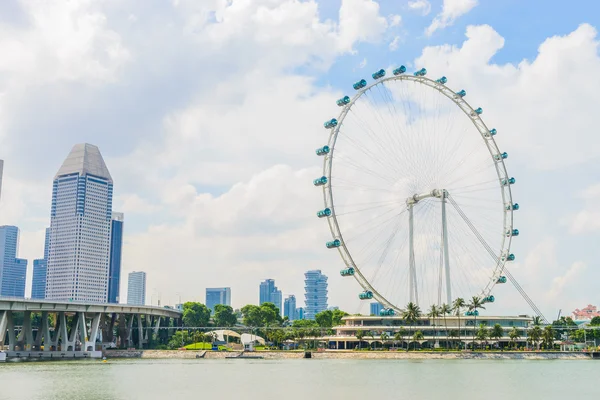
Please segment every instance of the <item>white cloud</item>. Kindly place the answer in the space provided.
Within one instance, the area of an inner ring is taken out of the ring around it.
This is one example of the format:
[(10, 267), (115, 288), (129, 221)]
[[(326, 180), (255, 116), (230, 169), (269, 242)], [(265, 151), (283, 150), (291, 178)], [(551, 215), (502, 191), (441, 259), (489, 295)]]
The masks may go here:
[(388, 24), (385, 18), (379, 14), (379, 3), (372, 0), (342, 0), (342, 3), (339, 14), (339, 36), (338, 45), (340, 50), (344, 51), (348, 51), (352, 50), (353, 44), (358, 41), (365, 42), (371, 42), (378, 41), (387, 28)]
[(443, 3), (442, 12), (435, 17), (430, 26), (426, 29), (425, 33), (429, 36), (433, 34), (436, 30), (444, 28), (453, 24), (456, 19), (470, 11), (478, 4), (478, 0), (444, 0)]
[(400, 25), (402, 21), (402, 17), (399, 15), (390, 15), (388, 19), (389, 19), (389, 26), (392, 27), (398, 26)]
[(419, 12), (421, 15), (425, 16), (429, 14), (431, 10), (431, 5), (429, 1), (425, 0), (416, 0), (412, 1), (409, 1), (408, 4), (409, 9)]
[(598, 205), (600, 201), (600, 184), (596, 183), (586, 188), (583, 192), (579, 194), (579, 198), (584, 201), (584, 207), (574, 215), (569, 216), (563, 220), (565, 224), (569, 226), (569, 233), (577, 235), (580, 234), (589, 234), (600, 231), (600, 211), (598, 211)]
[(394, 51), (398, 49), (400, 44), (401, 38), (400, 36), (396, 36), (392, 41), (389, 45), (389, 49), (392, 51)]
[(362, 58), (364, 59), (360, 62), (359, 67), (361, 69), (365, 68), (367, 64), (367, 60), (366, 58)]

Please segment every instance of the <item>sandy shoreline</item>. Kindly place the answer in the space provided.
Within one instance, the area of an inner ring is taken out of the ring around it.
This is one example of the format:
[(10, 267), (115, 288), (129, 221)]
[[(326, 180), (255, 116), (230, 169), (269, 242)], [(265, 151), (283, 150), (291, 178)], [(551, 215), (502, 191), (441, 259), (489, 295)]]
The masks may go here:
[[(311, 359), (480, 359), (484, 360), (499, 359), (551, 360), (556, 359), (568, 360), (591, 359), (589, 354), (581, 352), (524, 352), (433, 352), (375, 351), (363, 352), (355, 351), (323, 351), (321, 352), (311, 352)], [(227, 357), (237, 356), (241, 352), (224, 352), (177, 350), (110, 350), (104, 354), (108, 359), (115, 358), (171, 359), (223, 359)], [(258, 351), (246, 355), (258, 356), (268, 359), (304, 359), (304, 352)]]

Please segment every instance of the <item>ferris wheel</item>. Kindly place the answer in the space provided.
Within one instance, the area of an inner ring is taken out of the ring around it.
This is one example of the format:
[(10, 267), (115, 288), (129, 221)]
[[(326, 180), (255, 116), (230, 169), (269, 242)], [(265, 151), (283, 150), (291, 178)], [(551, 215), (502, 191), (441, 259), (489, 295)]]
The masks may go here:
[(372, 74), (373, 82), (369, 84), (364, 78), (353, 85), (356, 94), (336, 100), (341, 111), (338, 117), (324, 123), (329, 134), (328, 143), (315, 152), (324, 158), (322, 176), (312, 183), (323, 188), (324, 206), (316, 215), (328, 221), (332, 237), (326, 244), (327, 248), (339, 253), (346, 267), (340, 272), (343, 277), (354, 277), (363, 289), (357, 296), (362, 300), (375, 300), (383, 305), (382, 316), (401, 312), (408, 302), (417, 303), (423, 310), (431, 305), (452, 304), (454, 299), (478, 296), (485, 302), (495, 302), (492, 290), (496, 284), (506, 283), (507, 279), (503, 274), (505, 263), (516, 259), (510, 252), (511, 239), (520, 233), (513, 226), (513, 212), (520, 207), (512, 201), (511, 187), (516, 180), (508, 175), (505, 164), (508, 154), (500, 150), (495, 141), (496, 129), (489, 129), (482, 119), (483, 108), (473, 108), (466, 102), (466, 90), (453, 91), (446, 86), (447, 78), (429, 79), (425, 67), (409, 75), (403, 65), (387, 77), (383, 69)]

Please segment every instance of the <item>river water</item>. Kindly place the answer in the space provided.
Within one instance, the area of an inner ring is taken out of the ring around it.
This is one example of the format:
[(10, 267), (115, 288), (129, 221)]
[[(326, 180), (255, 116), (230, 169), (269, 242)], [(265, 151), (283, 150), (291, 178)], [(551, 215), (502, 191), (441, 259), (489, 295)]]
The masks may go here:
[(280, 399), (290, 400), (343, 399), (450, 399), (471, 400), (542, 399), (546, 400), (565, 399), (600, 398), (600, 361), (586, 360), (544, 360), (536, 361), (514, 360), (327, 360), (305, 359), (283, 360), (223, 360), (110, 360), (106, 363), (86, 360), (69, 362), (11, 362), (0, 364), (0, 399), (54, 400), (107, 399), (214, 399), (259, 400)]

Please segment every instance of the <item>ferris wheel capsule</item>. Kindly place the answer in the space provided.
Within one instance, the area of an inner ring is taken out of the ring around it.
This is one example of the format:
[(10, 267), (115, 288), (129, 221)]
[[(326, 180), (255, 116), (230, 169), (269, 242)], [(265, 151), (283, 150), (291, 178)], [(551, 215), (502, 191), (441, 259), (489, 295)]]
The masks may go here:
[(506, 276), (501, 276), (497, 279), (496, 283), (499, 284), (503, 284), (507, 282), (507, 280)]
[(330, 129), (336, 126), (337, 126), (338, 122), (337, 119), (333, 118), (334, 119), (329, 120), (324, 123), (324, 127), (327, 129)]
[(355, 272), (354, 268), (353, 267), (349, 267), (345, 269), (343, 269), (340, 271), (340, 275), (344, 277), (349, 276), (353, 276)]
[(398, 75), (400, 75), (406, 72), (407, 69), (406, 68), (404, 65), (401, 65), (400, 67), (393, 70), (393, 74), (397, 76)]
[(508, 154), (506, 152), (502, 152), (504, 153), (496, 154), (494, 155), (494, 159), (497, 160), (506, 159), (508, 158)]
[(359, 294), (359, 299), (364, 300), (368, 300), (373, 298), (373, 293), (370, 291), (364, 291)]
[(414, 75), (415, 76), (425, 76), (427, 72), (428, 71), (424, 68), (421, 68), (421, 69), (415, 72)]
[(349, 104), (351, 100), (349, 96), (344, 96), (336, 101), (336, 104), (339, 106), (343, 106)]
[(480, 107), (476, 109), (471, 112), (471, 115), (474, 116), (479, 115), (483, 113), (483, 111), (481, 107)]
[(328, 217), (331, 216), (331, 210), (328, 208), (326, 208), (317, 212), (317, 216), (320, 218)]
[(355, 90), (359, 90), (365, 87), (366, 87), (367, 83), (366, 80), (362, 79), (354, 84), (353, 83), (353, 87)]
[(376, 80), (381, 78), (385, 76), (385, 74), (386, 74), (384, 69), (380, 69), (380, 70), (372, 74), (372, 78)]
[(316, 149), (316, 154), (319, 156), (323, 156), (329, 153), (330, 151), (330, 150), (329, 146), (326, 145), (320, 148)]
[(493, 303), (495, 301), (495, 297), (492, 295), (488, 296), (486, 296), (483, 300), (484, 303)]
[(326, 245), (327, 248), (331, 249), (340, 247), (341, 243), (342, 242), (338, 239), (335, 239), (335, 240), (327, 242)]
[(507, 237), (514, 236), (519, 236), (519, 230), (517, 229), (511, 229), (513, 230), (508, 230), (506, 231), (506, 235)]
[(328, 180), (329, 179), (325, 176), (320, 177), (322, 178), (318, 178), (314, 180), (313, 181), (314, 186), (322, 186), (326, 184), (327, 184)]
[(463, 90), (461, 90), (455, 93), (456, 96), (461, 98), (465, 96), (466, 96), (466, 92), (463, 88)]
[(512, 177), (508, 179), (502, 179), (501, 182), (503, 186), (507, 186), (510, 185), (515, 184), (516, 180), (514, 177)]

